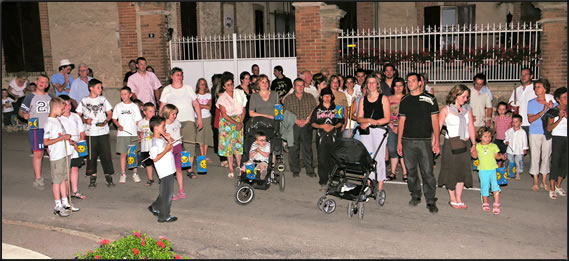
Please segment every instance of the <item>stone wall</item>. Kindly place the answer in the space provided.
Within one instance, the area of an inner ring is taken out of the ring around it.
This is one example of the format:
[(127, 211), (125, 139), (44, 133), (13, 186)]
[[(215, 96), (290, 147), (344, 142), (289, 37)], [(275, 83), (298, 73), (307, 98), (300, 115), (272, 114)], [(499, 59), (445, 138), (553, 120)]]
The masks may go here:
[(393, 2), (378, 2), (379, 28), (384, 28), (417, 27), (417, 13), (414, 2), (401, 2), (397, 3)]

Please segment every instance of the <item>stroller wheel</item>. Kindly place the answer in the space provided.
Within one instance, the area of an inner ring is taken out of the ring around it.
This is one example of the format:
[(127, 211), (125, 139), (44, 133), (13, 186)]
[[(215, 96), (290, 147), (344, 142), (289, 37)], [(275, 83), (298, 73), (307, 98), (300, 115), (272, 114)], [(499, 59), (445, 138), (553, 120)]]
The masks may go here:
[(285, 175), (284, 173), (280, 173), (279, 176), (278, 182), (279, 184), (279, 188), (281, 192), (284, 192), (285, 188)]
[(360, 202), (358, 203), (358, 207), (357, 209), (358, 215), (360, 219), (363, 219), (364, 213), (364, 202)]
[(347, 210), (347, 214), (350, 218), (351, 217), (354, 215), (354, 204), (351, 200), (350, 202), (349, 200)]
[(322, 196), (317, 202), (317, 206), (319, 210), (323, 211), (323, 210), (322, 206), (324, 201), (326, 198), (326, 196)]
[(276, 167), (279, 172), (282, 173), (286, 170), (286, 167), (283, 161), (278, 161)]
[(235, 200), (237, 204), (244, 205), (249, 203), (253, 200), (255, 195), (254, 190), (250, 185), (246, 184), (244, 185), (240, 185), (237, 190), (235, 196)]
[(381, 207), (382, 205), (383, 207), (386, 198), (386, 194), (385, 189), (384, 191), (383, 189), (379, 191), (377, 197), (377, 205)]
[(327, 199), (326, 201), (325, 199), (322, 205), (322, 209), (325, 213), (330, 214), (334, 212), (336, 208), (336, 204), (335, 200), (331, 199)]

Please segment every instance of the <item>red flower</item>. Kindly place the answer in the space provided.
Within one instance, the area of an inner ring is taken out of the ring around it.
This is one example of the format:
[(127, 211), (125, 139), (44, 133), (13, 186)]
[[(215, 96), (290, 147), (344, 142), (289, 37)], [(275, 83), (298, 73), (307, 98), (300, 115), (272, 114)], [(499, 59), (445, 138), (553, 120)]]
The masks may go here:
[(140, 251), (135, 248), (133, 248), (133, 251), (134, 255), (138, 255), (139, 252)]
[(161, 236), (158, 238), (161, 240), (163, 239), (167, 241), (169, 240), (165, 237)]
[(143, 246), (145, 246), (145, 241), (146, 240), (142, 239), (141, 244)]
[(158, 245), (162, 248), (165, 248), (165, 244), (161, 241), (158, 241), (157, 244)]
[(176, 254), (175, 259), (181, 259), (181, 258), (178, 254), (177, 256)]
[(132, 234), (139, 238), (141, 237), (141, 233), (138, 231), (136, 232), (135, 232)]
[(94, 251), (90, 250), (89, 249), (89, 253), (92, 253)]
[(94, 257), (96, 258), (94, 259), (100, 259), (100, 256), (98, 255)]
[(101, 245), (105, 245), (110, 243), (110, 241), (106, 239), (104, 239), (100, 241), (99, 244)]

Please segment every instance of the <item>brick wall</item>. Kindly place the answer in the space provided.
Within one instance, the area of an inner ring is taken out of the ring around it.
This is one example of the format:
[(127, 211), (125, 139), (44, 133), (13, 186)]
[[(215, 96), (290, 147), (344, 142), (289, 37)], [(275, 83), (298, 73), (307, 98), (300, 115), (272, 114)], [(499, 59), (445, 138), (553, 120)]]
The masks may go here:
[(547, 78), (551, 82), (552, 90), (559, 87), (567, 86), (567, 4), (556, 3), (549, 6), (544, 3), (537, 7), (542, 10), (543, 33), (541, 43), (542, 57), (542, 61), (540, 69), (540, 76)]
[(373, 29), (375, 28), (374, 23), (374, 3), (372, 2), (356, 2), (357, 25), (357, 29)]
[(39, 2), (39, 10), (41, 29), (42, 45), (43, 49), (44, 61), (44, 69), (48, 75), (55, 73), (53, 66), (53, 61), (51, 45), (51, 41), (49, 23), (48, 11), (47, 6), (47, 2)]
[(123, 75), (130, 70), (128, 63), (131, 59), (136, 59), (138, 56), (138, 47), (136, 23), (136, 11), (134, 5), (129, 2), (118, 2), (119, 18), (119, 22), (120, 26), (119, 28), (120, 38), (121, 60), (122, 75)]

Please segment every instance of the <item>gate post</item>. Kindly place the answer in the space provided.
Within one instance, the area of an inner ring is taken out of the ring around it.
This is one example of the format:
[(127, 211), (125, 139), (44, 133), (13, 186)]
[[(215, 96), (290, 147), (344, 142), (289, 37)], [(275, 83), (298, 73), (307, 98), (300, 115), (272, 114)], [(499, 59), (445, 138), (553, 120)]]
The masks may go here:
[(344, 16), (346, 12), (340, 9), (335, 5), (328, 5), (322, 2), (296, 2), (292, 4), (295, 8), (297, 68), (299, 74), (302, 70), (309, 70), (314, 74), (319, 72), (323, 68), (328, 69), (332, 75), (337, 72), (338, 42), (338, 35), (341, 31), (339, 28), (339, 20)]

